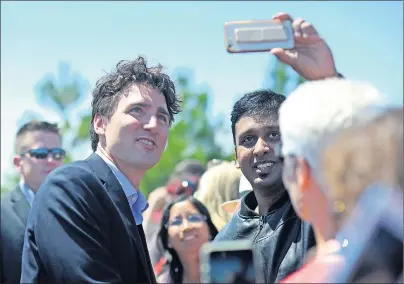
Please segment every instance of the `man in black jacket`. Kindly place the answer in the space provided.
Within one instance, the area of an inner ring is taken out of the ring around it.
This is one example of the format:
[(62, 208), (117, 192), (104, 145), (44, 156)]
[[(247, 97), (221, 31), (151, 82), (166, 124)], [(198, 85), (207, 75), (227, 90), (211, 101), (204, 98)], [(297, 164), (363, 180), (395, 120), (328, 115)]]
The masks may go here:
[[(257, 283), (271, 283), (281, 280), (302, 265), (306, 251), (316, 243), (310, 225), (301, 221), (296, 214), (291, 203), (282, 181), (282, 170), (283, 164), (275, 154), (275, 149), (279, 144), (281, 136), (278, 121), (278, 110), (285, 97), (268, 90), (263, 90), (246, 94), (234, 105), (231, 116), (232, 127), (237, 163), (244, 175), (253, 187), (253, 192), (249, 193), (242, 198), (240, 209), (225, 228), (216, 236), (215, 241), (230, 240), (251, 240), (253, 244), (253, 250), (257, 257), (256, 278)], [(288, 14), (280, 13), (272, 18), (282, 21), (288, 20), (292, 21), (295, 35), (295, 46), (292, 50), (274, 49), (270, 52), (283, 62), (289, 65), (301, 76), (307, 80), (318, 80), (330, 77), (338, 76), (330, 49), (311, 24), (301, 19), (293, 20)]]
[(162, 66), (148, 66), (143, 56), (131, 61), (120, 61), (112, 72), (105, 74), (97, 83), (93, 92), (91, 130), (91, 138), (93, 153), (85, 161), (76, 161), (59, 168), (52, 172), (38, 190), (28, 219), (24, 242), (21, 278), (21, 283), (148, 283), (152, 284), (156, 282), (147, 248), (145, 235), (142, 224), (143, 220), (142, 214), (148, 207), (147, 201), (140, 191), (139, 186), (144, 174), (159, 161), (166, 145), (169, 129), (175, 114), (180, 111), (180, 102), (175, 90), (174, 84), (167, 74), (162, 73)]
[(65, 157), (65, 151), (61, 148), (62, 140), (57, 125), (44, 121), (30, 121), (22, 126), (18, 131), (15, 138), (15, 154), (13, 160), (14, 165), (20, 176), (19, 183), (1, 198), (0, 249), (0, 283), (20, 283), (22, 254), (25, 229), (31, 206), (36, 192), (41, 184), (52, 170), (62, 165)]

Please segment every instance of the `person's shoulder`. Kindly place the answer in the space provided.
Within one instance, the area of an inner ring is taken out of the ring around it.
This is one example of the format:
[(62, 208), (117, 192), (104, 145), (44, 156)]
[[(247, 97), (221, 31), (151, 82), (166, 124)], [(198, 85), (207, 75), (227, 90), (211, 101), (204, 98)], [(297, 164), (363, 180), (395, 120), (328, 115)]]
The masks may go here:
[(213, 242), (216, 242), (225, 240), (229, 240), (228, 231), (227, 233), (227, 229), (228, 223), (225, 227), (224, 226), (220, 232), (218, 232), (218, 233), (214, 239)]
[(240, 218), (239, 215), (239, 211), (236, 211), (232, 218), (230, 220), (218, 233), (214, 239), (213, 242), (220, 241), (233, 240), (237, 239), (237, 222), (238, 224)]
[(61, 180), (65, 180), (70, 183), (75, 183), (84, 181), (88, 181), (98, 178), (96, 174), (87, 162), (83, 160), (75, 161), (61, 166), (52, 171), (48, 176), (43, 183), (40, 188), (44, 185), (52, 183), (56, 183)]
[(2, 194), (1, 199), (1, 211), (8, 210), (9, 208), (12, 204), (13, 203), (12, 200), (19, 194), (23, 195), (23, 194), (19, 186), (17, 186), (13, 188)]
[(39, 219), (51, 214), (61, 215), (66, 216), (71, 214), (72, 208), (76, 208), (73, 211), (83, 214), (89, 210), (95, 210), (96, 206), (100, 207), (100, 200), (106, 200), (106, 191), (102, 182), (95, 172), (91, 168), (86, 161), (75, 161), (59, 167), (52, 171), (41, 185), (35, 195), (35, 198), (31, 208), (28, 223), (33, 223), (30, 225), (37, 224)]
[(48, 199), (49, 195), (54, 197), (66, 195), (70, 198), (81, 196), (88, 196), (87, 192), (94, 191), (96, 188), (101, 186), (100, 181), (95, 172), (94, 172), (86, 161), (75, 161), (59, 167), (52, 171), (41, 185), (36, 193), (35, 200), (40, 199), (38, 200)]
[(4, 193), (2, 193), (1, 198), (1, 205), (2, 205), (1, 209), (3, 210), (3, 206), (7, 204), (10, 204), (11, 202), (13, 191), (16, 189), (12, 189), (10, 190), (9, 190)]
[(9, 222), (8, 220), (12, 219), (11, 216), (14, 215), (13, 208), (12, 196), (14, 193), (12, 192), (16, 189), (12, 189), (3, 194), (2, 193), (0, 210), (1, 212), (0, 216), (1, 218), (1, 230), (3, 233), (3, 230)]
[(332, 276), (335, 269), (342, 268), (344, 264), (344, 258), (337, 254), (330, 254), (328, 255), (321, 255), (323, 256), (316, 255), (312, 256), (300, 269), (293, 273), (289, 275), (279, 283), (326, 283), (330, 280), (330, 276)]
[(66, 164), (59, 167), (54, 170), (49, 174), (47, 179), (57, 177), (61, 177), (65, 176), (70, 178), (75, 176), (82, 177), (88, 176), (95, 175), (90, 166), (85, 160), (77, 160), (79, 161), (74, 161)]

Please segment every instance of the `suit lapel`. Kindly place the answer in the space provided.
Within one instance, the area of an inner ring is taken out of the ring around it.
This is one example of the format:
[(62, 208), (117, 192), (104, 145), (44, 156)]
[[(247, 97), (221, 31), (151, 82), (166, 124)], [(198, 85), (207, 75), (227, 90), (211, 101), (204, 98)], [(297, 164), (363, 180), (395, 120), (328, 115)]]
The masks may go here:
[[(156, 283), (155, 274), (154, 275), (153, 265), (152, 265), (149, 253), (147, 253), (146, 259), (148, 264), (151, 269), (149, 269), (149, 278), (154, 280), (150, 282), (152, 283)], [(147, 247), (147, 244), (145, 234), (142, 225), (138, 225), (138, 227), (139, 233), (143, 242), (145, 247)]]
[[(134, 243), (136, 247), (140, 257), (140, 259), (145, 268), (150, 272), (151, 267), (148, 264), (145, 252), (146, 247), (144, 247), (135, 221), (133, 215), (126, 197), (124, 192), (120, 184), (111, 170), (107, 164), (103, 161), (101, 157), (94, 153), (87, 159), (87, 160), (94, 170), (100, 179), (105, 183), (104, 185), (110, 196), (117, 207), (122, 214), (121, 215), (125, 225), (129, 228)], [(153, 283), (152, 279), (149, 278), (150, 283)], [(150, 273), (146, 273), (150, 278)]]
[(21, 190), (19, 184), (13, 191), (11, 194), (11, 199), (13, 203), (13, 209), (22, 222), (24, 226), (26, 226), (30, 210), (30, 206), (23, 193)]

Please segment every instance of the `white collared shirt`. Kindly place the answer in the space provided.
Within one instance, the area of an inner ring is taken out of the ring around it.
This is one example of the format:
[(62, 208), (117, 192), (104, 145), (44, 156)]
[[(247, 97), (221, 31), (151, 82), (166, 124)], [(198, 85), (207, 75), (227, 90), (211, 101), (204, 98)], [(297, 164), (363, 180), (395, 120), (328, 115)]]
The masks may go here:
[(20, 179), (19, 184), (19, 186), (25, 197), (27, 201), (31, 207), (35, 197), (35, 194), (27, 185), (22, 179)]
[(94, 152), (99, 155), (108, 165), (120, 184), (123, 190), (128, 201), (134, 218), (137, 225), (142, 224), (143, 220), (142, 214), (149, 206), (147, 201), (143, 194), (139, 190), (135, 188), (124, 174), (118, 169), (114, 163), (99, 151)]

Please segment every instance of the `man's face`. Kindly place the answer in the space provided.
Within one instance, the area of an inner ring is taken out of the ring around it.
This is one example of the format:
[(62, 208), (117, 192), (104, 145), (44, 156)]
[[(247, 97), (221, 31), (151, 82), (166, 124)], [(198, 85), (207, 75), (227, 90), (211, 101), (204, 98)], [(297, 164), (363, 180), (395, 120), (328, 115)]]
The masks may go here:
[(122, 96), (112, 117), (106, 123), (104, 137), (100, 136), (100, 139), (104, 139), (106, 148), (113, 158), (130, 167), (142, 170), (147, 170), (154, 166), (160, 159), (166, 145), (169, 127), (169, 115), (165, 98), (161, 92), (146, 85), (134, 84), (128, 88), (128, 93)]
[(243, 173), (254, 189), (266, 189), (271, 186), (280, 181), (282, 177), (282, 163), (275, 155), (275, 148), (280, 141), (280, 132), (277, 117), (268, 119), (258, 119), (251, 117), (242, 117), (235, 125), (236, 154), (237, 162)]
[[(18, 155), (22, 153), (18, 153), (14, 158), (14, 164), (27, 185), (35, 192), (39, 187), (49, 173), (57, 167), (63, 164), (63, 159), (55, 159), (50, 153), (46, 158), (42, 159), (29, 154)], [(34, 131), (25, 133), (20, 139), (20, 143), (23, 147), (21, 152), (42, 148), (54, 149), (55, 148), (61, 148), (61, 140), (59, 135), (55, 133), (46, 131)]]

